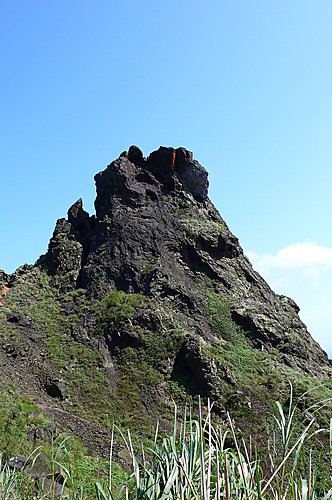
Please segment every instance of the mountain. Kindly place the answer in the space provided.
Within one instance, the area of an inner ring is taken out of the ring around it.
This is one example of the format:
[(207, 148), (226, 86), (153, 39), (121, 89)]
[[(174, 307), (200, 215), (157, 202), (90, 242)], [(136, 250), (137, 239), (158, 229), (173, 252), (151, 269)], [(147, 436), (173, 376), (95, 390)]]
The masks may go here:
[[(67, 219), (58, 220), (46, 254), (40, 257), (35, 265), (23, 265), (12, 276), (0, 271), (0, 376), (4, 397), (31, 403), (43, 414), (76, 435), (86, 445), (102, 456), (107, 456), (113, 420), (124, 428), (128, 426), (147, 439), (151, 438), (157, 418), (167, 430), (173, 410), (173, 400), (180, 405), (195, 404), (198, 395), (213, 400), (215, 413), (222, 421), (226, 411), (232, 412), (240, 427), (260, 432), (274, 398), (287, 399), (289, 381), (293, 383), (295, 395), (321, 384), (323, 388), (310, 392), (309, 400), (331, 395), (331, 365), (326, 354), (312, 338), (298, 315), (299, 308), (292, 299), (274, 293), (261, 276), (252, 268), (239, 243), (208, 197), (208, 174), (186, 149), (161, 147), (145, 158), (139, 148), (132, 146), (95, 177), (96, 188), (95, 215), (89, 215), (83, 208), (81, 198), (69, 208)], [(37, 424), (33, 419), (24, 423), (25, 432), (33, 432)]]

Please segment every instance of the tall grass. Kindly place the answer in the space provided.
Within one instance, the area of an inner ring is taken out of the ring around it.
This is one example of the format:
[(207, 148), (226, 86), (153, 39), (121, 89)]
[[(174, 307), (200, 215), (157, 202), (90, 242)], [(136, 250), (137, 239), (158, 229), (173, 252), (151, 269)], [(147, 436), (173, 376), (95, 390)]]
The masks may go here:
[[(109, 477), (107, 487), (95, 481), (95, 498), (102, 500), (136, 499), (141, 500), (232, 500), (332, 500), (332, 483), (323, 494), (317, 482), (317, 474), (322, 466), (332, 471), (332, 418), (329, 429), (317, 428), (315, 413), (323, 406), (329, 404), (330, 400), (308, 408), (302, 422), (298, 420), (298, 402), (294, 403), (293, 391), (290, 385), (290, 395), (287, 409), (277, 401), (274, 406), (273, 425), (266, 444), (267, 456), (262, 456), (250, 437), (247, 443), (236, 429), (236, 424), (227, 413), (226, 430), (214, 425), (212, 409), (209, 401), (204, 413), (200, 399), (198, 416), (195, 420), (187, 410), (180, 420), (175, 409), (173, 432), (165, 437), (160, 437), (160, 430), (157, 424), (153, 446), (149, 449), (143, 449), (138, 453), (134, 451), (130, 433), (125, 434), (113, 426), (109, 464)], [(79, 499), (92, 498), (77, 487), (66, 449), (66, 439), (62, 439), (48, 447), (36, 449), (30, 460), (32, 468), (41, 452), (48, 458), (50, 471), (47, 479), (36, 484), (32, 499)], [(113, 445), (116, 431), (120, 434), (131, 458), (131, 472), (116, 494), (112, 481)], [(5, 465), (0, 466), (0, 499), (21, 499), (26, 498), (19, 487), (16, 474)], [(319, 435), (324, 435), (325, 440), (329, 440), (329, 448), (319, 463), (315, 462)], [(55, 488), (60, 479), (61, 486)]]
[[(210, 403), (208, 404), (207, 415), (203, 418), (202, 413), (201, 401), (199, 401), (199, 419), (193, 419), (185, 414), (181, 428), (178, 430), (178, 420), (175, 412), (173, 433), (158, 442), (158, 426), (153, 448), (138, 455), (134, 453), (129, 432), (128, 437), (122, 436), (132, 459), (132, 473), (117, 496), (113, 495), (111, 486), (105, 491), (97, 482), (96, 489), (98, 500), (113, 500), (123, 498), (149, 500), (160, 499), (202, 500), (223, 499), (253, 500), (274, 499), (312, 500), (317, 499), (328, 500), (332, 498), (332, 488), (327, 492), (319, 495), (316, 485), (316, 472), (313, 466), (312, 455), (318, 434), (330, 432), (330, 454), (332, 458), (332, 419), (329, 429), (315, 428), (316, 421), (313, 414), (309, 421), (300, 423), (294, 419), (298, 404), (294, 404), (292, 386), (290, 386), (289, 404), (286, 412), (279, 401), (275, 402), (274, 428), (268, 444), (270, 468), (259, 456), (258, 451), (253, 449), (251, 439), (248, 446), (244, 440), (237, 437), (234, 423), (227, 413), (228, 430), (223, 431), (213, 426)], [(302, 467), (298, 466), (300, 458), (306, 462), (307, 472), (304, 476)], [(150, 456), (150, 460), (145, 459), (146, 454)]]
[(4, 500), (8, 500), (14, 498), (17, 491), (17, 479), (15, 471), (10, 470), (7, 464), (3, 464), (3, 458), (0, 452), (0, 498)]

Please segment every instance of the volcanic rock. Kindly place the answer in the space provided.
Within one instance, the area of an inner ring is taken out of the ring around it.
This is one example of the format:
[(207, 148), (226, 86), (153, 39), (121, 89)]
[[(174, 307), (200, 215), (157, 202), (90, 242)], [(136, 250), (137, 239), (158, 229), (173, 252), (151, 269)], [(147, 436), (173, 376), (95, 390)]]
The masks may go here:
[[(91, 217), (83, 210), (81, 199), (69, 209), (68, 220), (62, 219), (58, 221), (46, 256), (47, 270), (57, 283), (61, 279), (67, 288), (83, 287), (93, 299), (101, 298), (113, 291), (122, 290), (128, 293), (142, 293), (159, 301), (168, 296), (176, 297), (177, 307), (185, 315), (190, 316), (189, 331), (200, 338), (211, 339), (213, 335), (204, 315), (204, 298), (197, 284), (199, 280), (209, 280), (217, 291), (230, 302), (233, 321), (247, 332), (249, 338), (257, 349), (269, 351), (276, 347), (289, 364), (306, 372), (319, 374), (321, 365), (328, 364), (327, 355), (311, 337), (298, 315), (299, 309), (292, 299), (275, 294), (261, 276), (252, 268), (239, 243), (208, 197), (208, 174), (187, 149), (160, 147), (145, 159), (138, 147), (130, 146), (128, 153), (124, 152), (103, 171), (95, 176), (97, 195), (95, 203), (96, 217)], [(296, 337), (299, 341), (291, 343)]]

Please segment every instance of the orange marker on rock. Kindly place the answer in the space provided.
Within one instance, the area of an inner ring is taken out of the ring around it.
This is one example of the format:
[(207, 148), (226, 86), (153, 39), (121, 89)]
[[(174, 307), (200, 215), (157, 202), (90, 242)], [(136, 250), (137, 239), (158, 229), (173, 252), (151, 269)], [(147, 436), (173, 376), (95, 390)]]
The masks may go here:
[(174, 172), (175, 164), (176, 152), (175, 150), (173, 153), (172, 168), (172, 175)]

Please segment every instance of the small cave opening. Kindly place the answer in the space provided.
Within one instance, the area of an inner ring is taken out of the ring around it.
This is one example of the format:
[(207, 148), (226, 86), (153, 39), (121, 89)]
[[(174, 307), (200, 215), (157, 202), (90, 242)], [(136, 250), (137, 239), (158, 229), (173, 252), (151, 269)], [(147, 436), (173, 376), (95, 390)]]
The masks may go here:
[(176, 383), (186, 391), (186, 393), (192, 396), (202, 395), (206, 395), (206, 384), (204, 380), (200, 377), (200, 373), (195, 370), (196, 363), (191, 363), (190, 359), (186, 356), (185, 352), (181, 349), (177, 355), (174, 363), (171, 375), (171, 380)]
[(53, 398), (61, 400), (64, 400), (66, 396), (66, 391), (65, 382), (49, 381), (45, 384), (45, 389), (48, 395)]

